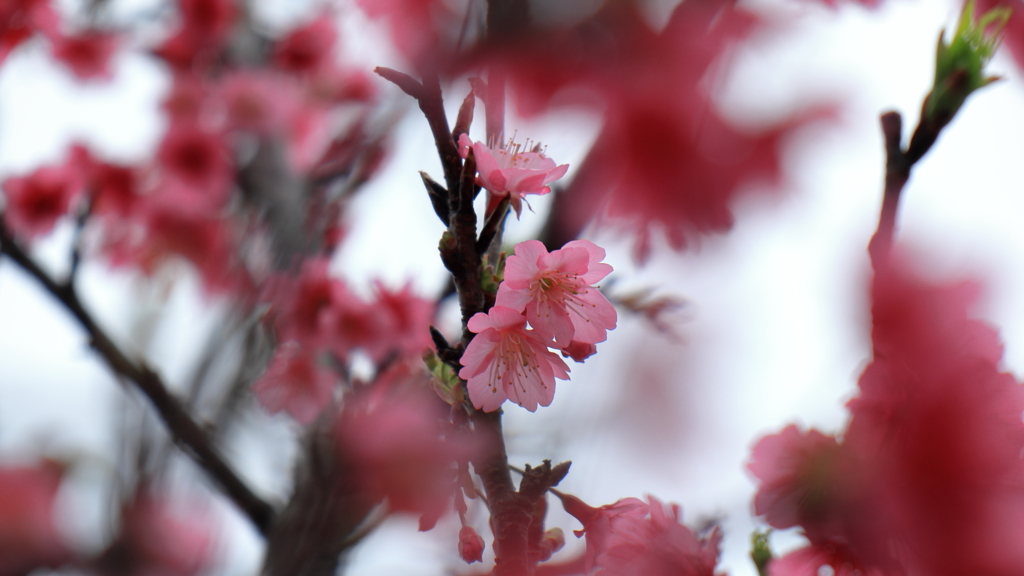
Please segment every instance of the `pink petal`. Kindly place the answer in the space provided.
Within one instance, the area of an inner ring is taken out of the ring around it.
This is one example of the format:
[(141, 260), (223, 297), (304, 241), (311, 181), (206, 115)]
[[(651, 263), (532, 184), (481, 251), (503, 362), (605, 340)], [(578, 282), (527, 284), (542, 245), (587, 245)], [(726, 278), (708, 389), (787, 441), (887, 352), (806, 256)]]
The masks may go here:
[(494, 326), (489, 315), (483, 312), (478, 312), (468, 321), (467, 326), (470, 331), (478, 334), (490, 328), (494, 328)]
[(470, 399), (473, 403), (474, 407), (485, 412), (492, 412), (500, 408), (506, 399), (504, 389), (500, 386), (492, 386), (489, 380), (490, 376), (486, 371), (469, 379), (467, 383), (467, 387)]
[(559, 179), (565, 175), (569, 167), (568, 163), (567, 164), (559, 165), (549, 171), (545, 180), (545, 184), (548, 184), (554, 181)]
[(507, 280), (499, 285), (495, 305), (505, 307), (523, 312), (532, 298), (527, 284), (527, 289), (514, 289)]

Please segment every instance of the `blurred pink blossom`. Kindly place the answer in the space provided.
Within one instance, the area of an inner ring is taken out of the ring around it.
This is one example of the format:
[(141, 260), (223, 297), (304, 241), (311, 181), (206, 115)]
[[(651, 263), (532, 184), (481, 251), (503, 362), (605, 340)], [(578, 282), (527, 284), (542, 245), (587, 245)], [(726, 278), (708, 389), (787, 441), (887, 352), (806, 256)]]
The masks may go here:
[(0, 576), (18, 576), (42, 567), (56, 568), (71, 557), (54, 522), (55, 502), (62, 478), (62, 469), (56, 463), (44, 462), (31, 467), (0, 466)]
[(968, 316), (979, 289), (976, 284), (937, 285), (908, 270), (913, 262), (896, 256), (889, 265), (880, 265), (872, 284), (872, 338), (874, 357), (859, 380), (859, 394), (849, 404), (852, 419), (840, 442), (816, 432), (800, 433), (793, 425), (757, 444), (750, 468), (762, 482), (755, 500), (756, 513), (765, 514), (769, 523), (780, 528), (800, 525), (811, 543), (809, 548), (782, 559), (776, 576), (812, 574), (818, 561), (841, 572), (848, 565), (865, 573), (954, 575), (961, 574), (1014, 574), (1024, 561), (1024, 552), (1018, 544), (1024, 537), (1024, 462), (1020, 459), (1024, 449), (1024, 389), (1011, 375), (1001, 371), (1002, 345), (995, 329)]
[(585, 560), (585, 573), (607, 576), (630, 576), (640, 574), (647, 576), (711, 576), (715, 573), (721, 536), (716, 527), (708, 537), (700, 537), (681, 523), (681, 510), (674, 503), (667, 509), (658, 499), (648, 496), (649, 504), (635, 498), (622, 499), (613, 504), (596, 508), (590, 507), (577, 498), (566, 494), (558, 494), (566, 510), (583, 524), (583, 529), (576, 531), (577, 536), (586, 535), (587, 545)]
[(63, 64), (80, 80), (106, 80), (112, 76), (111, 61), (118, 44), (118, 39), (114, 34), (91, 31), (73, 35), (66, 35), (56, 34), (51, 37), (52, 49), (54, 57)]
[(0, 5), (0, 64), (4, 61), (11, 51), (38, 31), (46, 33), (55, 33), (58, 27), (58, 18), (56, 13), (52, 8), (49, 0), (4, 0)]
[(302, 74), (315, 72), (331, 66), (334, 62), (334, 51), (338, 35), (336, 26), (330, 14), (323, 14), (307, 24), (295, 28), (275, 44), (272, 58), (275, 65), (289, 72)]
[(485, 544), (483, 539), (471, 526), (464, 526), (460, 529), (459, 536), (458, 549), (460, 557), (467, 563), (481, 562)]
[(189, 507), (152, 493), (144, 489), (124, 511), (122, 531), (123, 544), (120, 569), (126, 574), (132, 576), (195, 576), (208, 570), (213, 559), (214, 545), (214, 525), (208, 512), (193, 507)]
[(270, 413), (286, 412), (300, 424), (308, 424), (318, 417), (330, 403), (337, 378), (332, 371), (320, 365), (316, 353), (302, 347), (298, 342), (290, 341), (279, 346), (267, 370), (253, 386), (253, 391), (260, 404)]
[(6, 222), (15, 233), (29, 239), (49, 233), (61, 217), (68, 213), (72, 205), (82, 192), (85, 181), (76, 158), (72, 157), (62, 163), (43, 166), (24, 176), (17, 176), (6, 179), (2, 185), (6, 198), (6, 205), (3, 212)]
[(428, 529), (444, 511), (450, 509), (450, 498), (456, 487), (454, 461), (473, 457), (475, 443), (470, 438), (456, 434), (445, 424), (450, 408), (430, 388), (430, 376), (419, 358), (394, 364), (377, 377), (373, 384), (346, 398), (344, 410), (337, 425), (339, 447), (346, 461), (351, 463), (359, 485), (367, 492), (387, 499), (390, 511), (421, 514), (421, 529)]

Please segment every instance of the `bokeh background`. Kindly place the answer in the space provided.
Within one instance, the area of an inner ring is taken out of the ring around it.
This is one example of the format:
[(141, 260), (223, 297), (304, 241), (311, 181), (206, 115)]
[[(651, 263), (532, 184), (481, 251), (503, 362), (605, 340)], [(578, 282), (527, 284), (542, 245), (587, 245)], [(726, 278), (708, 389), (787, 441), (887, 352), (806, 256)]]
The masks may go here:
[[(943, 0), (893, 0), (874, 10), (851, 4), (830, 8), (815, 2), (765, 0), (749, 7), (778, 22), (735, 49), (727, 65), (709, 79), (731, 119), (750, 126), (764, 125), (813, 104), (828, 103), (836, 110), (831, 120), (813, 125), (787, 142), (785, 187), (774, 194), (749, 194), (734, 205), (736, 224), (728, 234), (703, 237), (680, 254), (660, 244), (645, 266), (633, 261), (631, 237), (592, 229), (585, 235), (606, 248), (615, 272), (606, 284), (610, 294), (624, 296), (644, 290), (682, 302), (660, 331), (646, 318), (620, 310), (619, 326), (585, 365), (572, 365), (572, 381), (559, 384), (553, 405), (534, 414), (507, 404), (505, 428), (512, 463), (573, 460), (573, 469), (561, 487), (595, 506), (646, 493), (681, 504), (690, 525), (719, 522), (725, 533), (721, 570), (737, 576), (756, 574), (747, 556), (751, 531), (762, 526), (752, 515), (753, 482), (743, 466), (756, 439), (794, 422), (832, 432), (842, 429), (857, 377), (870, 356), (866, 291), (869, 270), (866, 250), (880, 202), (884, 160), (878, 115), (896, 109), (912, 127), (931, 84), (936, 37), (956, 22), (960, 4)], [(59, 499), (61, 527), (81, 546), (103, 546), (101, 523), (124, 435), (162, 433), (144, 401), (111, 377), (71, 318), (16, 267), (0, 259), (0, 460), (30, 461), (42, 454), (78, 462)], [(904, 196), (898, 225), (900, 241), (923, 257), (935, 278), (981, 278), (987, 287), (977, 313), (1002, 328), (1008, 371), (1024, 374), (1024, 137), (1024, 84), (1008, 55), (998, 54), (990, 68), (1005, 79), (973, 96), (915, 172)], [(49, 57), (38, 41), (22, 46), (0, 67), (0, 179), (59, 159), (71, 142), (83, 141), (113, 159), (133, 163), (151, 155), (166, 126), (158, 105), (171, 84), (168, 70), (130, 46), (160, 32), (160, 1), (109, 0), (115, 14), (138, 33), (117, 55), (111, 81), (82, 84)], [(441, 226), (433, 216), (417, 172), (441, 173), (425, 120), (397, 89), (377, 80), (397, 129), (381, 172), (356, 198), (347, 217), (349, 236), (332, 267), (364, 289), (377, 277), (398, 288), (408, 280), (424, 297), (438, 294), (447, 280), (436, 249)], [(172, 386), (185, 386), (205, 347), (215, 342), (229, 303), (205, 295), (196, 276), (184, 266), (149, 278), (93, 260), (85, 261), (79, 281), (84, 301), (127, 348), (148, 357)], [(457, 521), (450, 517), (429, 533), (417, 533), (415, 518), (392, 517), (354, 551), (346, 569), (351, 576), (443, 574), (465, 569), (455, 552)], [(225, 452), (262, 495), (282, 500), (289, 487), (297, 426), (285, 417), (268, 417), (254, 405), (234, 426)], [(216, 574), (253, 574), (259, 570), (262, 540), (231, 506), (201, 486), (182, 481), (182, 496), (219, 526)], [(546, 144), (549, 156), (570, 166), (569, 178), (599, 132), (598, 118), (581, 109), (560, 109), (544, 116), (507, 118), (508, 129)], [(360, 66), (404, 66), (383, 29), (346, 0), (336, 5), (346, 58)], [(322, 2), (266, 0), (256, 4), (259, 22), (282, 30), (322, 8)], [(66, 221), (32, 250), (55, 274), (65, 272), (73, 225)], [(536, 236), (551, 199), (544, 196), (507, 229), (509, 244)], [(597, 8), (597, 1), (543, 0), (534, 5), (570, 20)], [(580, 526), (554, 507), (548, 524), (565, 529), (570, 550), (581, 546), (569, 531)], [(799, 534), (776, 532), (772, 544), (781, 552), (800, 545)], [(650, 2), (648, 17), (663, 23), (674, 2)], [(469, 86), (464, 78), (451, 86), (451, 114)], [(180, 456), (171, 463), (183, 479), (195, 472)], [(470, 517), (482, 525), (484, 511), (471, 509)]]

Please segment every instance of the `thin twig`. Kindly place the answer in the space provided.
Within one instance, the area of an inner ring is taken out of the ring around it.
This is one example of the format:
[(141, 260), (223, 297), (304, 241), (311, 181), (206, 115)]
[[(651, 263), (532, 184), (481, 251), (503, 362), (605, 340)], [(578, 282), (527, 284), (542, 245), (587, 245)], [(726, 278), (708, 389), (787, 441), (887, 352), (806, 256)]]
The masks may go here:
[(930, 149), (949, 120), (941, 122), (928, 119), (925, 114), (913, 133), (908, 150), (902, 148), (902, 117), (897, 111), (891, 111), (883, 114), (880, 118), (886, 151), (886, 164), (885, 185), (878, 226), (869, 244), (869, 252), (873, 266), (876, 270), (887, 261), (895, 235), (895, 225), (899, 202), (903, 190), (910, 177), (911, 169)]
[(187, 453), (212, 477), (222, 490), (250, 519), (262, 533), (267, 534), (275, 513), (272, 507), (253, 493), (226, 462), (203, 429), (195, 422), (176, 397), (171, 394), (158, 375), (143, 362), (130, 360), (97, 324), (70, 287), (59, 284), (46, 272), (17, 244), (4, 225), (0, 221), (0, 253), (4, 254), (32, 276), (72, 314), (89, 335), (92, 348), (104, 359), (113, 372), (135, 383), (137, 387), (152, 403), (178, 445)]

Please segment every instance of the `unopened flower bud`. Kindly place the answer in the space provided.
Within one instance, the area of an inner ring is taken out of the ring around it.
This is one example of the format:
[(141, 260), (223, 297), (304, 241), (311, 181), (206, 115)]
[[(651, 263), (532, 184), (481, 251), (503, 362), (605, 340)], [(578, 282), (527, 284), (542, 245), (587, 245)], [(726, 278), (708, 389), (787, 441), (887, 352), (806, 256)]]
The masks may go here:
[(479, 562), (482, 561), (482, 556), (485, 545), (484, 541), (480, 535), (470, 526), (464, 526), (460, 529), (458, 548), (460, 557), (467, 563)]
[(935, 83), (924, 104), (922, 117), (942, 127), (949, 122), (972, 92), (995, 81), (998, 77), (986, 76), (984, 69), (993, 55), (1000, 42), (1004, 25), (1009, 17), (1010, 9), (1003, 7), (995, 8), (976, 18), (974, 1), (970, 0), (965, 4), (956, 30), (951, 41), (947, 44), (940, 33), (937, 49)]

